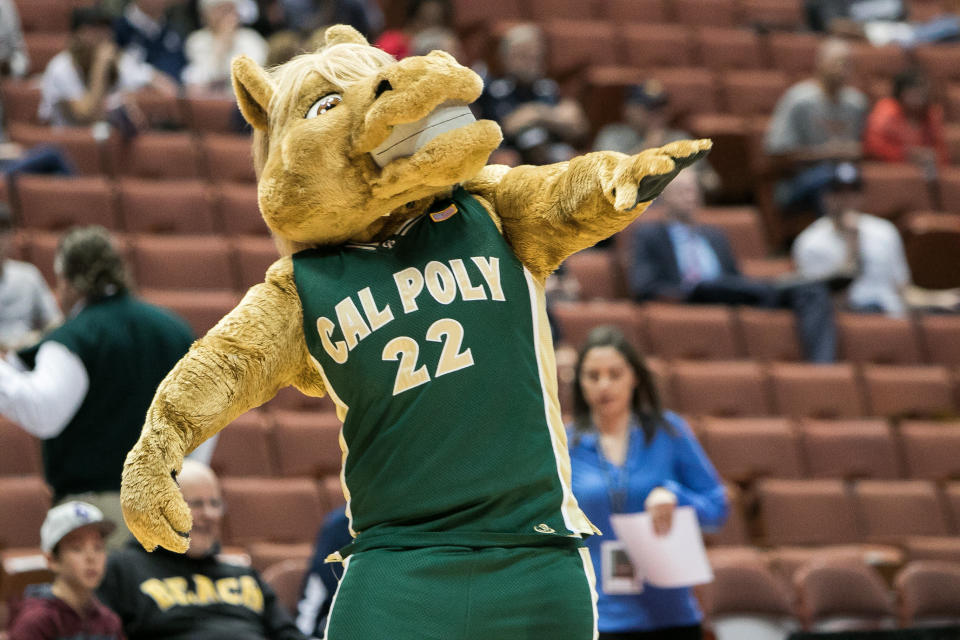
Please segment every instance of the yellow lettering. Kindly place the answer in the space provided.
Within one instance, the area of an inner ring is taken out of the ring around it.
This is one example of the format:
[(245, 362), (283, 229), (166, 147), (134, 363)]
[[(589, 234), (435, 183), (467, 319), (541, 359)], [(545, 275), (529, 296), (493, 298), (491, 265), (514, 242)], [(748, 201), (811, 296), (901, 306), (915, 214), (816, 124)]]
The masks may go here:
[(244, 606), (259, 613), (263, 611), (263, 594), (256, 580), (251, 576), (241, 576), (240, 581), (241, 595)]
[(353, 301), (349, 297), (344, 299), (335, 306), (338, 324), (345, 339), (348, 349), (352, 350), (358, 345), (359, 341), (370, 335), (371, 332)]
[(372, 331), (375, 331), (394, 319), (392, 311), (388, 303), (383, 309), (378, 311), (369, 286), (357, 292), (365, 315)]
[(196, 591), (197, 603), (201, 605), (215, 604), (219, 602), (216, 588), (212, 580), (206, 576), (199, 574), (194, 574), (193, 577)]
[(435, 261), (431, 261), (426, 266), (424, 270), (424, 277), (429, 292), (438, 303), (445, 304), (449, 304), (455, 299), (457, 290), (455, 279), (453, 274), (449, 268), (441, 262)]
[(231, 577), (219, 579), (216, 583), (217, 591), (222, 602), (233, 605), (242, 605), (243, 603), (237, 578)]
[(461, 293), (462, 299), (466, 301), (477, 300), (485, 300), (487, 296), (482, 286), (472, 284), (462, 259), (452, 259), (450, 264), (454, 274)]
[(187, 581), (184, 577), (171, 577), (164, 580), (169, 592), (173, 597), (177, 604), (184, 605), (189, 605)]
[(488, 259), (481, 257), (473, 257), (472, 260), (480, 270), (487, 284), (491, 291), (491, 299), (497, 301), (505, 301), (505, 297), (502, 289), (499, 265), (499, 258), (493, 257)]
[(394, 278), (403, 306), (404, 313), (409, 313), (417, 310), (416, 298), (422, 292), (424, 285), (423, 275), (415, 267), (409, 267), (394, 274)]
[(334, 323), (326, 317), (321, 317), (317, 319), (317, 330), (323, 347), (325, 351), (333, 360), (339, 364), (343, 364), (347, 361), (349, 354), (346, 344), (342, 341), (332, 342), (331, 338), (332, 332), (335, 327)]
[(140, 590), (154, 600), (161, 611), (165, 611), (171, 607), (176, 603), (174, 596), (169, 592), (167, 586), (160, 580), (155, 578), (146, 581), (140, 585)]

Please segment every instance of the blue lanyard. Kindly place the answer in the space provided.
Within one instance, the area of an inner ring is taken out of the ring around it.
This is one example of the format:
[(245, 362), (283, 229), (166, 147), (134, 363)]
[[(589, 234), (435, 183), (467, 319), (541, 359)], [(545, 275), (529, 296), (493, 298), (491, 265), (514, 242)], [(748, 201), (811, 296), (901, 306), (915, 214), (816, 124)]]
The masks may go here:
[[(601, 470), (603, 474), (612, 513), (625, 513), (629, 494), (629, 476), (628, 463), (630, 459), (631, 442), (635, 424), (632, 420), (628, 428), (627, 454), (623, 465), (619, 467), (615, 465), (604, 456), (598, 433), (596, 442), (601, 464)], [(612, 470), (616, 471), (615, 478)]]

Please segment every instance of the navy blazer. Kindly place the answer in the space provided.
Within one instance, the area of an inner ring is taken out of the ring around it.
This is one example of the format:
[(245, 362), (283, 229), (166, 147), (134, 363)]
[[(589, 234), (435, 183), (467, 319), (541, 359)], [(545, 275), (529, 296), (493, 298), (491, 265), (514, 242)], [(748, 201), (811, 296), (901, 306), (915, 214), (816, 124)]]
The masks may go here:
[[(690, 291), (682, 286), (683, 280), (675, 248), (668, 231), (668, 222), (658, 222), (638, 224), (634, 237), (632, 262), (629, 274), (629, 282), (633, 296), (639, 300), (669, 299), (685, 300)], [(721, 229), (707, 225), (694, 225), (697, 232), (703, 236), (715, 253), (723, 275), (739, 276), (740, 272), (735, 257), (725, 234)]]

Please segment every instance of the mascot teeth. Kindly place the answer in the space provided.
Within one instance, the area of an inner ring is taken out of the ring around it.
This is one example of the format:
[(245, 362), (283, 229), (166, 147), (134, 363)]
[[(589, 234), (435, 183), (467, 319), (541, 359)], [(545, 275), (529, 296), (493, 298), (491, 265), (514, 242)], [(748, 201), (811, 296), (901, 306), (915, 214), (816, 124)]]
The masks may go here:
[(440, 134), (465, 126), (476, 120), (468, 106), (461, 103), (447, 102), (437, 107), (428, 115), (418, 121), (396, 125), (387, 139), (371, 152), (376, 163), (382, 167), (398, 157), (410, 156)]

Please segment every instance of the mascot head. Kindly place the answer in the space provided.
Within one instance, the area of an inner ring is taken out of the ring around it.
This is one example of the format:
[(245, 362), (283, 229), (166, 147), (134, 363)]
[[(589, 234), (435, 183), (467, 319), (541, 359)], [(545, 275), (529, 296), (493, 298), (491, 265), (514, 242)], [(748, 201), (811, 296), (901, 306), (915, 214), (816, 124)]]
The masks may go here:
[(372, 240), (403, 218), (420, 213), (430, 200), (478, 173), (502, 138), (497, 123), (473, 118), (467, 105), (479, 97), (483, 82), (474, 72), (458, 64), (451, 55), (439, 51), (398, 61), (370, 44), (353, 28), (339, 25), (327, 29), (324, 48), (267, 71), (243, 55), (232, 62), (233, 83), (241, 112), (254, 129), (254, 159), (259, 179), (258, 196), (261, 213), (286, 252), (305, 246)]

